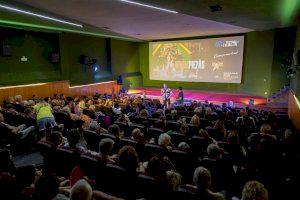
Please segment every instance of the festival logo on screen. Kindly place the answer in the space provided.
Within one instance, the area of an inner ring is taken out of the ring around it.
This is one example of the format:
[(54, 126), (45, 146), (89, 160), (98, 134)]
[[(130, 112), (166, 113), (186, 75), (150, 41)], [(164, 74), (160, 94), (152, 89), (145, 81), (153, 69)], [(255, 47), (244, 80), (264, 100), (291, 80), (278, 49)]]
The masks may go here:
[(238, 40), (234, 40), (226, 41), (218, 40), (220, 41), (216, 41), (215, 46), (216, 47), (218, 48), (223, 47), (234, 47), (238, 46), (239, 41)]

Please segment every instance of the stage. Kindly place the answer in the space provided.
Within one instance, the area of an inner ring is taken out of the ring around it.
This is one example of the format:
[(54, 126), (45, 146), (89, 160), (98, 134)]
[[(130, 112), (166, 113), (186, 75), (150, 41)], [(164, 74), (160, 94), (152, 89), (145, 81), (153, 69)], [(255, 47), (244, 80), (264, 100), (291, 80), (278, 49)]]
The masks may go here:
[[(253, 99), (254, 101), (254, 105), (266, 105), (267, 101), (268, 100), (264, 97), (256, 96), (245, 94), (230, 93), (222, 92), (201, 91), (195, 90), (183, 90), (184, 94), (184, 98), (187, 100), (208, 101), (219, 105), (223, 103), (228, 103), (229, 101), (233, 101), (236, 106), (245, 106), (249, 105), (249, 99)], [(130, 89), (127, 94), (134, 94), (138, 95), (141, 94), (144, 90), (146, 93), (146, 97), (162, 99), (160, 93), (161, 89), (157, 88), (137, 88), (135, 89)], [(178, 90), (177, 89), (173, 89), (173, 95), (171, 99), (173, 103), (178, 94)]]

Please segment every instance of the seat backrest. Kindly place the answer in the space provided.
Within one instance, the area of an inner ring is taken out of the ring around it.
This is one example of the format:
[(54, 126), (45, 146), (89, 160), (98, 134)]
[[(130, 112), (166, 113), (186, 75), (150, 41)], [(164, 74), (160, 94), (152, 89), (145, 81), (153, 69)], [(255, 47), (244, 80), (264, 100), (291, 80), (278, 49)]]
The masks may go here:
[(59, 147), (57, 150), (57, 157), (56, 168), (57, 174), (65, 177), (69, 177), (72, 170), (79, 162), (79, 158), (80, 154), (69, 149)]
[(99, 134), (94, 131), (90, 130), (84, 130), (83, 133), (84, 139), (86, 140), (87, 144), (87, 148), (90, 150), (98, 152), (99, 150), (99, 146), (100, 138)]
[(135, 198), (136, 180), (136, 176), (137, 175), (128, 173), (125, 169), (115, 164), (107, 164), (105, 168), (105, 173), (102, 178), (105, 184), (103, 184), (103, 190), (111, 195), (114, 195), (122, 198), (129, 199)]
[(155, 155), (158, 155), (156, 156), (162, 157), (166, 155), (167, 154), (167, 150), (158, 145), (154, 144), (150, 144), (148, 143), (147, 145), (146, 143), (144, 147), (145, 159), (148, 160)]
[(180, 124), (175, 121), (167, 121), (166, 124), (166, 131), (172, 130), (173, 131), (179, 131), (180, 128)]
[(181, 151), (177, 150), (174, 150), (169, 153), (169, 157), (171, 161), (175, 166), (175, 167), (182, 176), (182, 183), (189, 183), (189, 184), (193, 183), (193, 175), (194, 171), (197, 166), (197, 158), (194, 154)]
[(157, 180), (150, 176), (144, 175), (145, 174), (140, 174), (137, 178), (137, 191), (136, 189), (137, 194), (137, 198), (143, 198), (152, 200), (159, 199), (170, 199), (171, 189), (170, 185), (168, 184), (166, 180)]
[(137, 144), (137, 141), (133, 140), (129, 138), (122, 138), (120, 141), (120, 148), (121, 148), (126, 145), (132, 146), (132, 147), (136, 148)]
[(183, 200), (181, 199), (188, 200), (196, 200), (197, 198), (196, 193), (196, 189), (192, 189), (191, 187), (184, 185), (180, 185), (182, 186), (179, 186), (177, 190), (173, 192), (172, 197), (172, 199), (177, 200)]
[(90, 179), (95, 181), (98, 176), (98, 172), (99, 174), (102, 170), (103, 171), (105, 165), (102, 161), (101, 163), (101, 158), (99, 157), (93, 156), (85, 154), (82, 154), (79, 159), (79, 161), (80, 167), (84, 175), (88, 177)]
[(207, 147), (211, 142), (212, 144), (212, 140), (197, 136), (193, 136), (195, 137), (192, 137), (191, 141), (191, 145), (193, 152), (195, 152), (199, 157), (203, 157), (207, 155)]
[(213, 138), (218, 141), (219, 139), (220, 141), (223, 137), (222, 133), (216, 128), (214, 127), (205, 127), (205, 130), (208, 132), (209, 136)]
[(162, 134), (164, 131), (163, 130), (159, 128), (155, 128), (151, 127), (152, 128), (149, 128), (148, 134), (145, 134), (145, 135), (148, 140), (152, 138), (155, 138), (155, 141), (157, 141), (160, 134)]

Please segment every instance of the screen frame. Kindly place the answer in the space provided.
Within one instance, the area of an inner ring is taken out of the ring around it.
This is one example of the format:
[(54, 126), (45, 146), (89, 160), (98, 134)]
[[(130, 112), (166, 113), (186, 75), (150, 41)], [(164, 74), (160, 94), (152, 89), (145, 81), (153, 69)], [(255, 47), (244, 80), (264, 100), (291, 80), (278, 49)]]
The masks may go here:
[[(245, 52), (246, 38), (246, 34), (238, 34), (236, 35), (232, 35), (212, 36), (205, 37), (189, 38), (172, 39), (162, 40), (154, 40), (150, 42), (149, 41), (148, 52), (148, 58), (149, 56), (148, 65), (148, 80), (151, 81), (157, 81), (172, 82), (176, 82), (195, 83), (202, 83), (221, 84), (239, 84), (243, 83), (244, 73), (244, 64), (245, 60), (244, 58)], [(157, 79), (151, 79), (150, 75), (151, 73), (150, 69), (151, 59), (151, 45), (154, 43), (160, 43), (164, 44), (167, 43), (171, 43), (186, 42), (191, 42), (204, 40), (221, 39), (226, 39), (233, 38), (235, 37), (242, 37), (243, 46), (242, 49), (242, 53), (241, 57), (242, 59), (241, 64), (240, 77), (239, 82), (229, 82), (223, 81), (225, 82), (219, 81), (220, 82), (210, 81), (197, 81), (177, 80)]]

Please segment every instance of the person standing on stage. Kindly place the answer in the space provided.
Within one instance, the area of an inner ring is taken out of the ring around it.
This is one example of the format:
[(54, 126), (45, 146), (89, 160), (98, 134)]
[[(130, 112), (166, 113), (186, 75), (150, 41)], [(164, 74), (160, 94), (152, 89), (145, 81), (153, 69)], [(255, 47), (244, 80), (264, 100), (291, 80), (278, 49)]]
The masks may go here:
[(177, 99), (178, 105), (183, 105), (184, 99), (183, 87), (182, 89), (181, 85), (178, 89), (178, 94)]
[(162, 90), (161, 88), (161, 93), (163, 100), (163, 102), (165, 109), (169, 108), (171, 101), (170, 103), (170, 98), (172, 94), (173, 94), (171, 89), (167, 87), (167, 84), (164, 84)]

